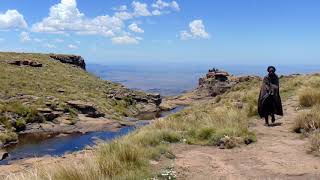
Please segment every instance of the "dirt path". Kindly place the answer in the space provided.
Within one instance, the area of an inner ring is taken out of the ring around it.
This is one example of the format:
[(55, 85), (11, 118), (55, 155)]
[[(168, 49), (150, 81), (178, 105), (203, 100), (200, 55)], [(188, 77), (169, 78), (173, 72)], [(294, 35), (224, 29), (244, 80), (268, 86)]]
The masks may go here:
[(291, 98), (284, 104), (285, 116), (277, 121), (282, 123), (282, 126), (270, 127), (264, 127), (264, 121), (258, 121), (254, 122), (251, 128), (257, 133), (258, 142), (249, 146), (230, 150), (222, 150), (215, 147), (191, 146), (184, 145), (175, 148), (176, 157), (175, 168), (179, 179), (195, 180), (218, 179), (320, 179), (320, 158), (307, 154), (308, 142), (306, 139), (301, 139), (299, 135), (295, 134), (290, 131), (293, 121), (297, 113), (295, 109), (297, 102), (295, 99)]

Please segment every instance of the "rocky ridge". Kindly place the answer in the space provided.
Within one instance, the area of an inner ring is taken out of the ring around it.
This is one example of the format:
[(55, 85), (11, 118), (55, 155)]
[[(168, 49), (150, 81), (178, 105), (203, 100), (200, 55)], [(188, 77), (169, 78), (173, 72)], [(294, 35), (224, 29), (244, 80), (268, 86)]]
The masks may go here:
[(50, 54), (50, 56), (52, 59), (60, 61), (61, 63), (65, 63), (74, 65), (79, 67), (85, 70), (86, 69), (86, 65), (85, 61), (81, 56), (73, 55), (68, 55), (54, 54)]

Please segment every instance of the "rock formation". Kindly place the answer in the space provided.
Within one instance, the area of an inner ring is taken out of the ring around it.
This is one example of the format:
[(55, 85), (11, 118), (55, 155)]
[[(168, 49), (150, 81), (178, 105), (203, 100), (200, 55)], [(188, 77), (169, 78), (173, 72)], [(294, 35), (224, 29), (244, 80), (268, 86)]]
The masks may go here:
[(148, 94), (141, 92), (132, 90), (122, 87), (118, 89), (110, 89), (107, 93), (107, 97), (116, 100), (125, 101), (130, 107), (130, 105), (134, 105), (138, 110), (138, 112), (134, 112), (134, 114), (145, 113), (155, 112), (160, 111), (159, 105), (161, 104), (162, 100), (160, 94)]
[(230, 76), (227, 72), (221, 71), (217, 69), (213, 68), (212, 70), (209, 70), (205, 77), (200, 78), (199, 81), (198, 87), (195, 91), (195, 93), (203, 97), (214, 97), (221, 94), (225, 92), (236, 84), (237, 84), (237, 82), (233, 80), (230, 80), (229, 77)]
[(225, 92), (239, 83), (242, 82), (250, 81), (254, 79), (260, 80), (261, 78), (257, 76), (242, 76), (238, 77), (230, 75), (228, 72), (218, 70), (214, 68), (209, 70), (207, 74), (203, 77), (199, 79), (199, 81), (198, 88), (193, 92), (196, 94), (201, 97), (214, 97), (221, 94), (225, 93)]
[(42, 67), (42, 64), (35, 61), (23, 60), (17, 60), (13, 61), (7, 61), (9, 65), (10, 64), (18, 66), (25, 66), (38, 67)]
[(86, 65), (84, 60), (81, 56), (71, 55), (65, 55), (51, 54), (50, 56), (52, 59), (57, 60), (63, 63), (71, 64), (79, 67), (85, 70), (86, 69)]
[(105, 115), (105, 114), (98, 111), (92, 103), (88, 103), (80, 101), (69, 101), (66, 103), (70, 106), (74, 108), (83, 114), (84, 114), (88, 117), (97, 118), (106, 116)]

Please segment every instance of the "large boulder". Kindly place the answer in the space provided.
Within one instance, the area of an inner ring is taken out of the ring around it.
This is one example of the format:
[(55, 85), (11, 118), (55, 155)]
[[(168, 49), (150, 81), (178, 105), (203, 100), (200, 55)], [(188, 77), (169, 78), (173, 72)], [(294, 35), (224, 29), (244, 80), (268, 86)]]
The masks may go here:
[(63, 55), (53, 54), (49, 56), (51, 57), (51, 58), (55, 60), (57, 60), (63, 63), (71, 64), (79, 67), (85, 70), (86, 69), (86, 65), (84, 60), (81, 56), (71, 55)]

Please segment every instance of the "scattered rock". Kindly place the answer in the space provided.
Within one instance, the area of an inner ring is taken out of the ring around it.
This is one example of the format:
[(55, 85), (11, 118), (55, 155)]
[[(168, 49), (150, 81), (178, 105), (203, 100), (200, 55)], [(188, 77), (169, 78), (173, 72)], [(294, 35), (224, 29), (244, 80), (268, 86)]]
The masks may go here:
[(63, 93), (66, 91), (64, 89), (60, 88), (56, 90), (58, 91), (56, 92)]
[(0, 151), (0, 161), (4, 160), (9, 157), (9, 156), (8, 152), (1, 150)]
[(239, 137), (232, 137), (226, 136), (222, 138), (221, 138), (218, 143), (217, 145), (218, 145), (220, 149), (231, 149), (238, 146), (243, 142), (244, 142), (243, 138)]
[(84, 60), (81, 56), (71, 55), (63, 55), (55, 54), (51, 54), (50, 57), (63, 63), (71, 64), (81, 68), (85, 70), (86, 69), (86, 65)]
[(53, 110), (49, 108), (37, 108), (37, 111), (40, 113), (51, 113)]

